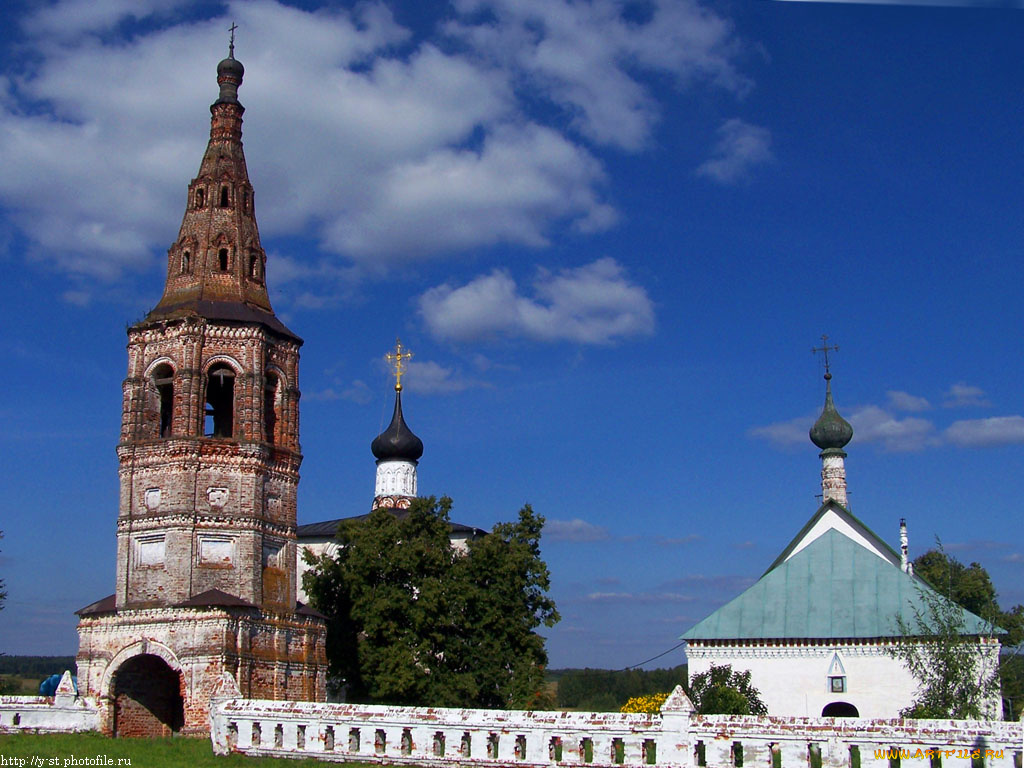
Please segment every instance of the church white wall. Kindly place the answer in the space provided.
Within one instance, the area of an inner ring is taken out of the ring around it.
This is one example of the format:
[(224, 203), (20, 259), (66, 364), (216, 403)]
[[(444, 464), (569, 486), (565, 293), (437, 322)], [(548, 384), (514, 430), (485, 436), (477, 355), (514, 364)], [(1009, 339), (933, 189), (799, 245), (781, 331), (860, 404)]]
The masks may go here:
[[(895, 718), (900, 710), (912, 703), (917, 684), (902, 662), (888, 657), (881, 645), (841, 644), (825, 646), (724, 646), (704, 647), (691, 643), (687, 650), (689, 678), (708, 670), (710, 666), (728, 664), (736, 671), (750, 670), (752, 684), (758, 689), (770, 715), (805, 717), (819, 717), (826, 705), (833, 702), (848, 702), (856, 707), (861, 718)], [(830, 692), (829, 670), (836, 653), (845, 672), (845, 693)]]
[[(831, 702), (846, 702), (856, 706), (860, 717), (879, 718), (898, 718), (899, 711), (913, 703), (918, 683), (901, 661), (888, 657), (882, 643), (840, 643), (832, 645), (756, 645), (706, 646), (690, 642), (687, 650), (689, 679), (715, 665), (730, 664), (735, 671), (750, 670), (752, 684), (758, 689), (770, 715), (805, 717), (819, 717), (824, 707)], [(1000, 644), (993, 642), (985, 650), (987, 670), (996, 670)], [(829, 676), (845, 673), (845, 693), (831, 693)], [(998, 692), (985, 707), (990, 717), (998, 717), (1002, 709)], [(837, 655), (843, 671), (833, 670), (833, 660)]]

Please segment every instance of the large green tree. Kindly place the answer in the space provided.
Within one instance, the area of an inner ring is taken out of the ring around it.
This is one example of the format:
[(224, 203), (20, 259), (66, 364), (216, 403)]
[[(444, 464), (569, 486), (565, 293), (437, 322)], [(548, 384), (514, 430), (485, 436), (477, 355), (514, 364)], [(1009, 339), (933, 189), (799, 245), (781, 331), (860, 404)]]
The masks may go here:
[(698, 714), (720, 714), (767, 715), (767, 709), (760, 697), (760, 692), (751, 683), (751, 672), (747, 670), (741, 672), (732, 670), (731, 665), (712, 665), (707, 671), (695, 675), (690, 684), (690, 697)]
[(534, 631), (541, 625), (552, 626), (559, 618), (553, 602), (547, 595), (549, 575), (538, 548), (544, 519), (525, 506), (516, 522), (499, 524), (491, 534), (470, 543), (467, 553), (459, 553), (449, 542), (450, 499), (415, 499), (408, 513), (400, 518), (386, 510), (376, 510), (363, 521), (345, 521), (339, 529), (337, 555), (315, 559), (303, 582), (314, 606), (329, 617), (327, 650), (331, 677), (346, 684), (348, 699), (414, 705), (510, 707), (530, 706), (541, 693), (546, 655), (543, 638)]
[(1002, 637), (1004, 645), (1017, 646), (1024, 633), (1021, 605), (1005, 612), (999, 607), (995, 590), (987, 571), (977, 562), (967, 566), (944, 552), (941, 547), (922, 554), (914, 562), (914, 573), (930, 584), (935, 591), (921, 589), (921, 608), (917, 609), (913, 617), (901, 617), (896, 620), (902, 638), (889, 650), (891, 655), (902, 660), (918, 682), (919, 686), (914, 703), (902, 712), (903, 716), (923, 718), (976, 718), (988, 716), (985, 705), (1003, 684), (1004, 707), (1009, 703), (1011, 717), (1014, 703), (1006, 701), (1021, 684), (1020, 665), (1014, 662), (1014, 654), (1004, 654), (997, 666), (993, 666), (988, 647), (977, 636), (966, 634), (961, 607), (986, 620), (993, 634), (1002, 629), (1008, 633)]

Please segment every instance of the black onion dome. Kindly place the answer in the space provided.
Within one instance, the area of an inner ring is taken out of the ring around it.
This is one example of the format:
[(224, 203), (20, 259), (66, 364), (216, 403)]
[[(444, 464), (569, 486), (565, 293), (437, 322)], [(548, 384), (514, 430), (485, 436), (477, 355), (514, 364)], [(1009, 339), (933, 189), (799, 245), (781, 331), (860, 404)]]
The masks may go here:
[(242, 64), (232, 56), (224, 59), (218, 64), (217, 70), (218, 76), (223, 75), (231, 75), (241, 80), (244, 75), (244, 68)]
[(242, 81), (244, 74), (244, 66), (232, 56), (221, 60), (217, 67), (217, 81), (220, 87), (219, 97), (216, 103), (239, 104), (237, 96), (237, 90)]
[(371, 451), (378, 460), (395, 460), (416, 461), (423, 455), (423, 443), (409, 428), (404, 420), (401, 404), (401, 391), (397, 391), (393, 418), (388, 428), (374, 439), (371, 445)]
[(853, 428), (847, 421), (840, 416), (834, 405), (830, 385), (831, 374), (825, 374), (827, 383), (825, 404), (822, 413), (810, 430), (809, 435), (812, 442), (819, 448), (823, 450), (835, 449), (840, 450), (849, 443), (853, 435)]

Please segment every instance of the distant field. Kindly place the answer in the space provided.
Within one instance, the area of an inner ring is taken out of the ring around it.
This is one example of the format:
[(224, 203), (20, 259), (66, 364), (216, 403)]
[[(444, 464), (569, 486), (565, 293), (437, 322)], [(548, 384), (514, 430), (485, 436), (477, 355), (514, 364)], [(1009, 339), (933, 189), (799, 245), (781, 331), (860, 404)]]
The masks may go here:
[[(0, 754), (9, 766), (11, 757), (26, 759), (25, 768), (40, 768), (46, 766), (65, 768), (74, 764), (70, 758), (89, 758), (92, 762), (77, 762), (78, 766), (86, 765), (127, 766), (139, 768), (324, 768), (331, 766), (365, 767), (367, 763), (337, 763), (307, 759), (302, 760), (246, 757), (241, 755), (214, 756), (209, 739), (180, 738), (152, 740), (146, 739), (110, 739), (94, 733), (79, 734), (37, 735), (24, 734), (0, 735)], [(95, 761), (99, 758), (108, 758), (114, 762)]]

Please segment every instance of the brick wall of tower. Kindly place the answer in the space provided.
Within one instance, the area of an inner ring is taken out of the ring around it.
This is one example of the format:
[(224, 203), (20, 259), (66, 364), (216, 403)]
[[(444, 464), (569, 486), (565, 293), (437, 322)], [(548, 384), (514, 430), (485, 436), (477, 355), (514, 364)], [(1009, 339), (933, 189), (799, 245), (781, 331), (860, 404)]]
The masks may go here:
[[(118, 606), (172, 605), (210, 589), (219, 589), (251, 603), (289, 611), (294, 610), (295, 543), (296, 493), (300, 460), (298, 438), (297, 343), (276, 337), (258, 325), (232, 326), (192, 318), (131, 329), (129, 344), (129, 375), (125, 382), (120, 461), (121, 494), (118, 527)], [(208, 370), (220, 362), (234, 369), (234, 431), (230, 439), (205, 438), (203, 424)], [(173, 406), (168, 434), (160, 435), (160, 401), (154, 371), (161, 371), (173, 385)], [(269, 401), (264, 389), (272, 384), (276, 396)], [(267, 409), (273, 408), (277, 417), (268, 422)]]

